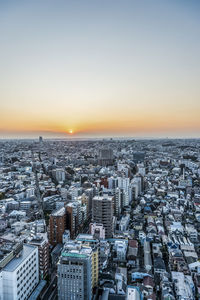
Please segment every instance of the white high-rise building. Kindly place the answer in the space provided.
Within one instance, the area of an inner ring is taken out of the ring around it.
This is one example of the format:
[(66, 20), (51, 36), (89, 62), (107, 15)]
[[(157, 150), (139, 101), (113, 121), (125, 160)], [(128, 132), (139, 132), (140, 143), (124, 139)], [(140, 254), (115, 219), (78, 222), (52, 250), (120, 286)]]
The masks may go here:
[(118, 186), (119, 188), (127, 190), (129, 188), (130, 182), (130, 178), (122, 177), (118, 177)]
[(123, 190), (122, 191), (122, 207), (127, 206), (128, 206), (131, 201), (132, 201), (132, 191), (130, 187), (130, 178), (122, 177), (118, 177), (118, 185), (119, 189)]
[(129, 189), (125, 190), (127, 189), (124, 189), (122, 195), (122, 201), (123, 207), (128, 206), (130, 201), (129, 198), (130, 198), (129, 195)]
[(22, 251), (15, 257), (5, 266), (2, 269), (0, 275), (0, 300), (21, 300), (28, 299), (38, 284), (39, 282), (39, 273), (38, 252), (38, 248), (34, 246), (26, 244), (28, 245), (23, 245)]

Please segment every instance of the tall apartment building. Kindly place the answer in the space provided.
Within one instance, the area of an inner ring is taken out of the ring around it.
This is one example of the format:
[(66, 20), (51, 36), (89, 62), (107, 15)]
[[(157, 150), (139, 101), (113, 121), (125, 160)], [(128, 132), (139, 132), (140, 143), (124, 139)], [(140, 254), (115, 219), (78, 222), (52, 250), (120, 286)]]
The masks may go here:
[(66, 211), (67, 219), (66, 228), (70, 230), (71, 237), (74, 238), (75, 238), (78, 228), (82, 221), (81, 210), (81, 206), (80, 202), (76, 201), (77, 202), (71, 202), (66, 205)]
[[(130, 178), (126, 177), (122, 176), (124, 177), (118, 177), (118, 188), (120, 192), (121, 190), (121, 208), (124, 209), (122, 208), (129, 205), (129, 204), (132, 200), (132, 189), (130, 185)], [(116, 200), (118, 200), (119, 196), (120, 195), (116, 194)]]
[(99, 271), (99, 251), (98, 247), (94, 247), (93, 249), (92, 247), (92, 286), (93, 288), (98, 285)]
[(86, 197), (87, 195), (88, 197), (88, 212), (90, 216), (92, 209), (92, 201), (94, 194), (94, 188), (89, 188), (85, 190)]
[(66, 228), (66, 212), (64, 207), (63, 207), (55, 211), (50, 215), (49, 224), (49, 240), (50, 244), (54, 246), (55, 245), (59, 243), (62, 243), (62, 236)]
[(108, 195), (105, 195), (101, 196), (95, 196), (92, 201), (92, 218), (93, 222), (99, 223), (103, 224), (103, 225), (105, 229), (105, 238), (107, 238), (112, 237), (113, 231), (113, 197), (107, 196)]
[[(14, 257), (12, 252), (8, 255), (10, 256), (9, 261), (1, 270), (0, 275), (0, 299), (5, 300), (21, 300), (28, 299), (32, 293), (35, 289), (39, 282), (39, 271), (38, 252), (38, 248), (31, 245), (25, 244), (19, 253), (15, 253)], [(8, 257), (5, 258), (8, 259)]]
[(118, 187), (121, 189), (128, 190), (128, 189), (130, 185), (130, 178), (124, 177), (118, 177)]
[(113, 206), (114, 210), (114, 214), (115, 216), (119, 216), (121, 213), (123, 206), (123, 201), (122, 203), (123, 195), (123, 190), (117, 187), (115, 190), (114, 201), (113, 199), (114, 204)]
[(66, 300), (70, 299), (77, 300), (79, 299), (90, 300), (92, 299), (92, 286), (93, 280), (92, 276), (93, 260), (92, 247), (82, 246), (82, 242), (72, 242), (72, 241), (65, 244), (65, 247), (62, 252), (58, 264), (58, 300)]
[(40, 235), (33, 238), (29, 243), (31, 245), (38, 247), (39, 268), (39, 271), (40, 279), (44, 279), (48, 274), (49, 264), (49, 244), (48, 239)]

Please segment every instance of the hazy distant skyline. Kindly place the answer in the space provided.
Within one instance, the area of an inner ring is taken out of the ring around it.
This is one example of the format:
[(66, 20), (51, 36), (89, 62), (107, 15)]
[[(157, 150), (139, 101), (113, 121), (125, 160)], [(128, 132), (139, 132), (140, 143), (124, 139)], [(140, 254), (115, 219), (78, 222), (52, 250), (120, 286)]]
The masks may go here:
[(0, 1), (0, 110), (1, 114), (0, 131), (0, 138), (21, 137), (36, 137), (40, 135), (47, 137), (106, 137), (110, 136), (157, 137), (200, 137), (200, 33), (200, 0), (173, 0), (163, 1), (159, 0), (117, 1), (60, 1), (43, 0), (29, 1), (6, 1)]

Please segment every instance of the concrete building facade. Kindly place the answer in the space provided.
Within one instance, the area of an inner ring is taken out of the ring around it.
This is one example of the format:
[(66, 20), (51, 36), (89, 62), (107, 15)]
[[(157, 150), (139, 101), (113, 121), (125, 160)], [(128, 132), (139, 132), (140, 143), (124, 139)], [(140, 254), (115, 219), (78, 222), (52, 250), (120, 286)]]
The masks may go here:
[(23, 245), (22, 251), (15, 257), (2, 269), (0, 277), (0, 282), (1, 286), (0, 293), (0, 299), (5, 300), (3, 299), (10, 300), (21, 300), (28, 299), (38, 284), (39, 282), (39, 271), (38, 252), (38, 248), (34, 246), (30, 245)]
[(110, 197), (106, 195), (102, 196), (96, 196), (93, 198), (92, 213), (92, 218), (93, 222), (99, 223), (104, 225), (105, 230), (105, 237), (107, 238), (112, 237), (113, 231), (113, 197)]

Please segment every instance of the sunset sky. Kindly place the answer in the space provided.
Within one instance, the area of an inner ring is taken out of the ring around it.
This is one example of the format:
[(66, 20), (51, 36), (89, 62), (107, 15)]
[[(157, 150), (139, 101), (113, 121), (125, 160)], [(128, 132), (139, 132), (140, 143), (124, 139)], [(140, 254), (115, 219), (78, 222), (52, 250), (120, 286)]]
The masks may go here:
[(100, 0), (70, 0), (21, 0), (17, 1), (0, 0), (0, 138), (12, 138), (37, 137), (41, 134), (45, 137), (118, 137), (122, 136), (133, 137), (200, 137), (200, 0), (194, 0)]

